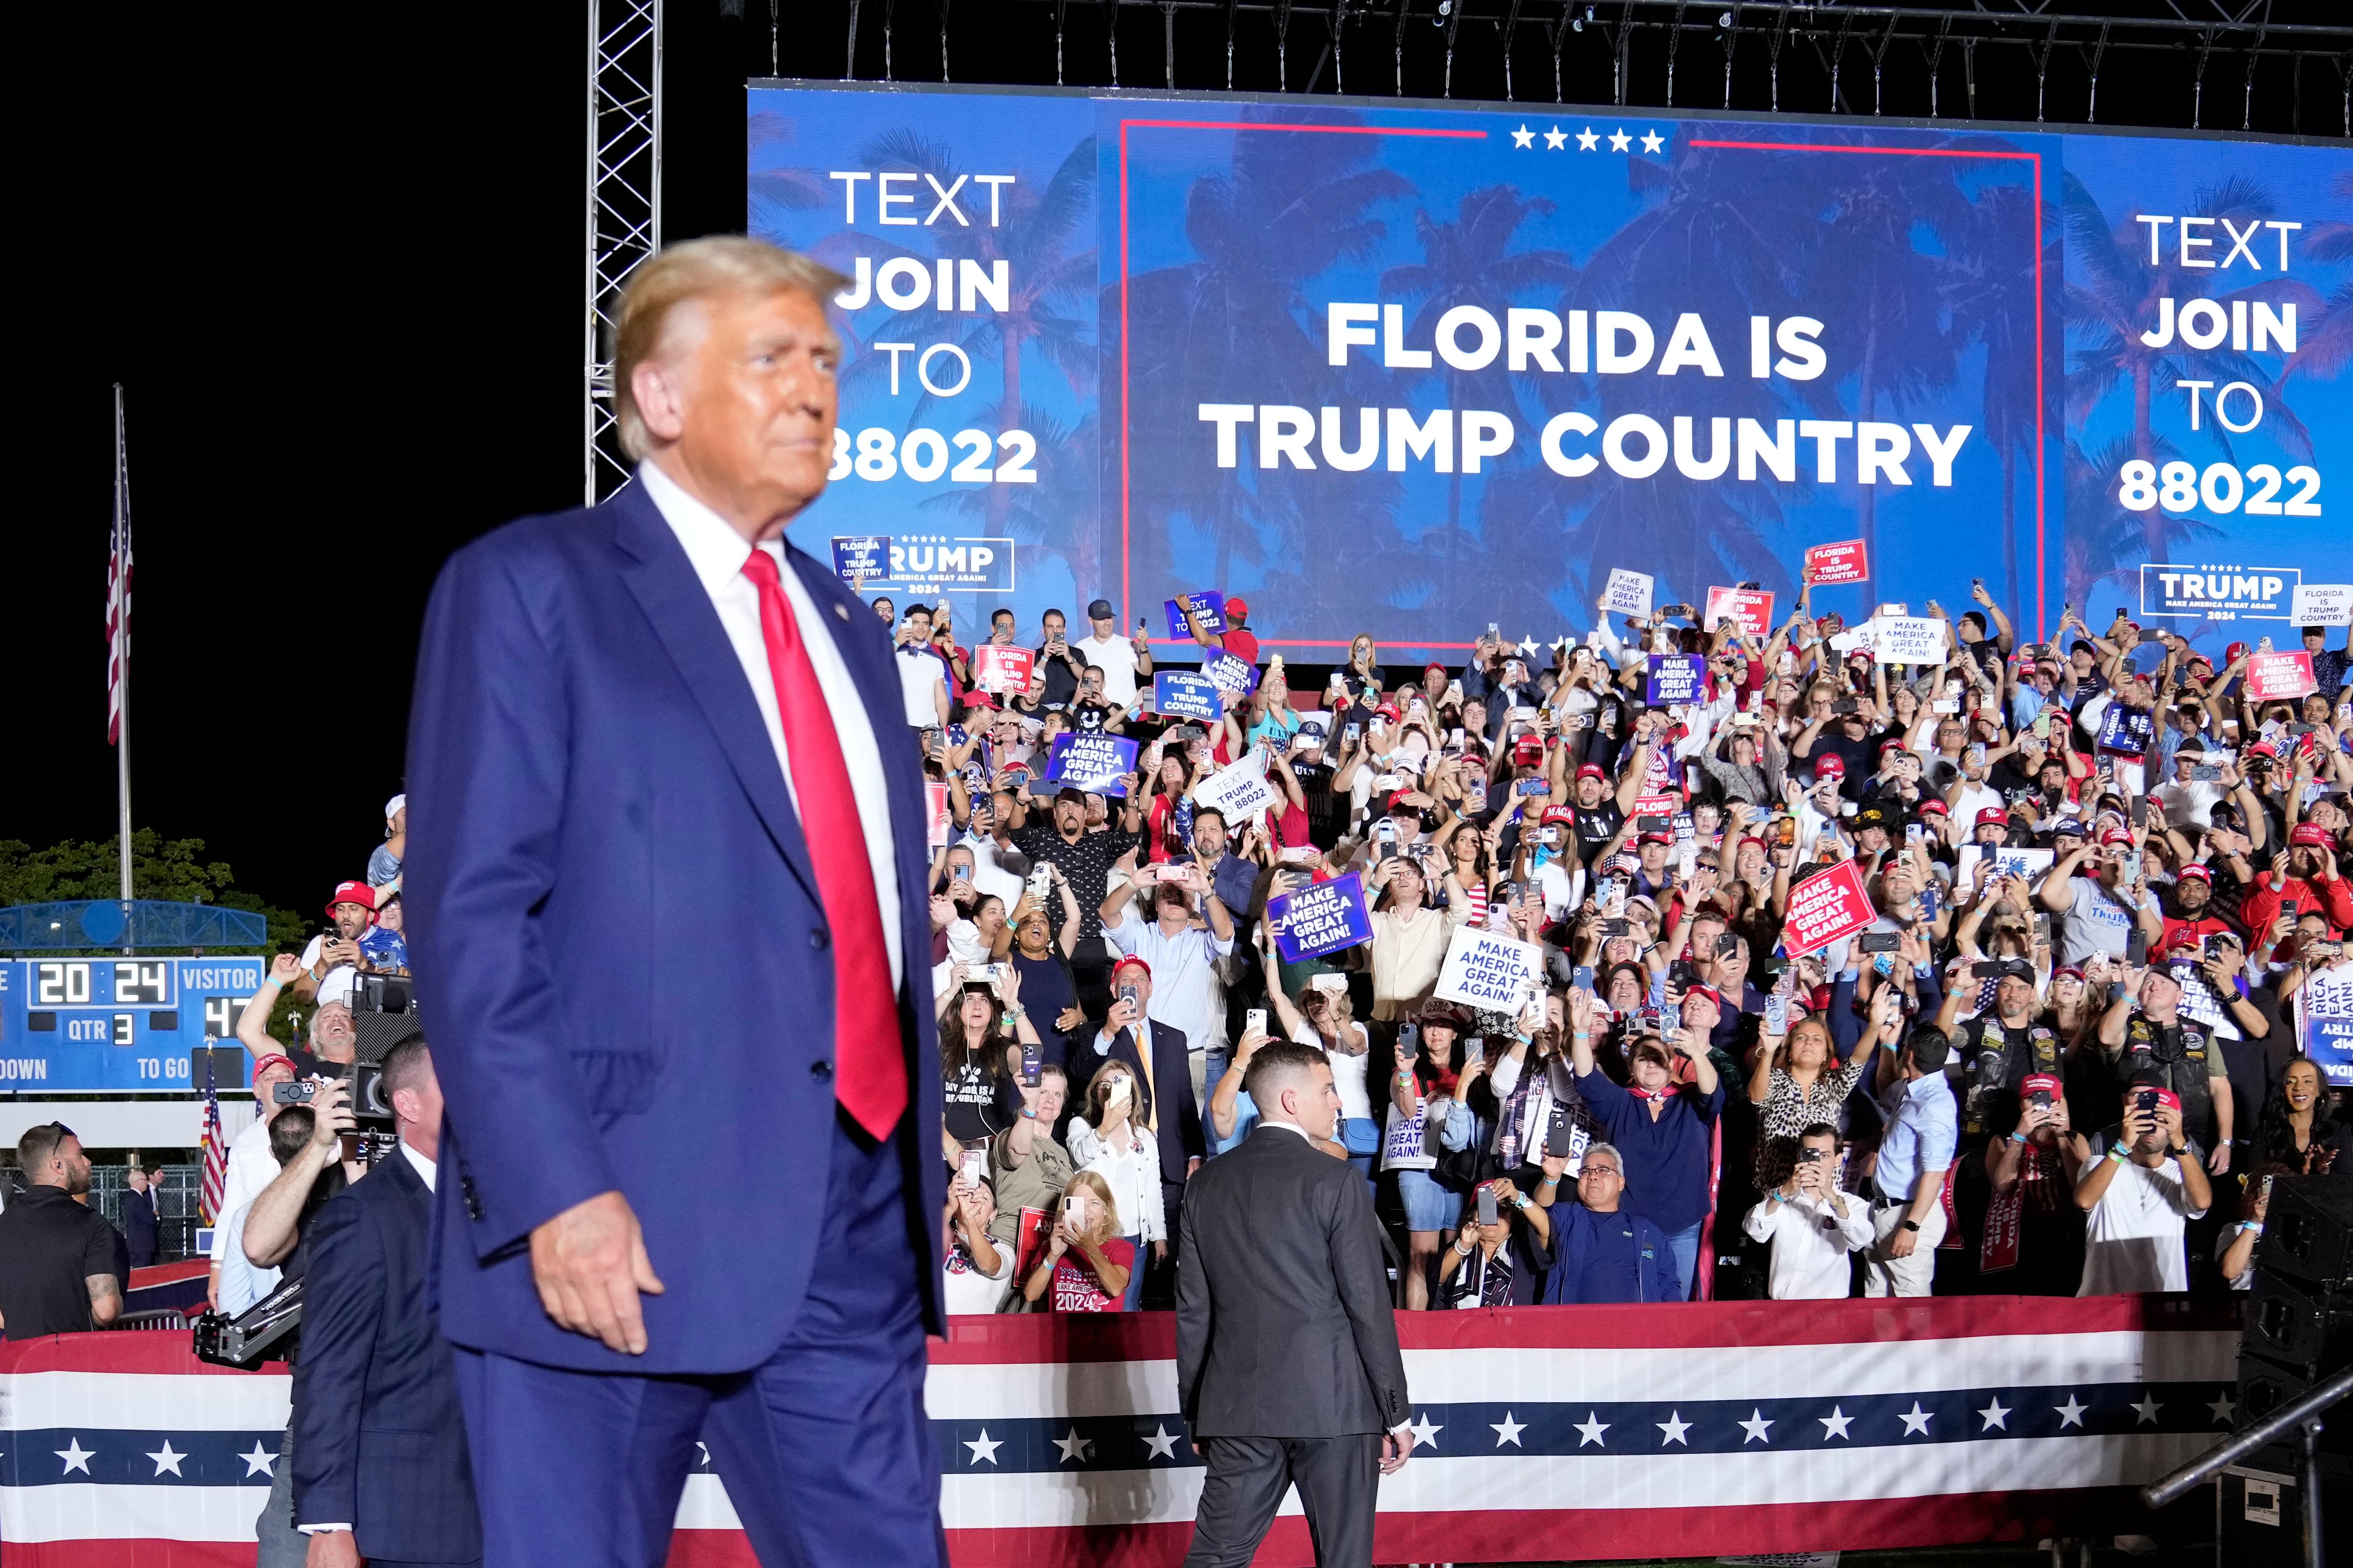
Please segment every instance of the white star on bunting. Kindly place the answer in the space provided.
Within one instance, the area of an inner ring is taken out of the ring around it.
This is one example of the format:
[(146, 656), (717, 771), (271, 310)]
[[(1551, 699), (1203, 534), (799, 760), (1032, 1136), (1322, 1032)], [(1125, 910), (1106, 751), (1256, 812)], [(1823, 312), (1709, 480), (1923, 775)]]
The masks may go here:
[(1663, 139), (1653, 132), (1645, 133), (1641, 138), (1642, 149), (1647, 153), (1657, 153), (1662, 151)]
[(1589, 1411), (1587, 1422), (1574, 1427), (1580, 1435), (1580, 1447), (1588, 1445), (1606, 1447), (1602, 1436), (1609, 1428), (1609, 1425), (1598, 1422), (1598, 1412)]
[(2214, 1401), (2209, 1402), (2209, 1408), (2213, 1414), (2213, 1420), (2229, 1425), (2233, 1419), (2235, 1405), (2229, 1393), (2225, 1392)]
[(1612, 133), (1609, 138), (1612, 152), (1623, 153), (1629, 151), (1632, 141), (1630, 135), (1620, 129)]
[(1745, 1433), (1744, 1447), (1747, 1441), (1766, 1442), (1769, 1445), (1768, 1430), (1773, 1422), (1761, 1416), (1761, 1407), (1753, 1409), (1751, 1417), (1738, 1424)]
[(1060, 1462), (1066, 1463), (1075, 1461), (1084, 1462), (1092, 1447), (1092, 1440), (1080, 1436), (1074, 1426), (1064, 1438), (1054, 1439), (1055, 1446), (1060, 1450), (1061, 1457)]
[(248, 1454), (236, 1456), (247, 1464), (246, 1479), (259, 1475), (274, 1479), (274, 1464), (278, 1456), (266, 1451), (257, 1438), (255, 1449)]
[(1654, 1424), (1662, 1433), (1662, 1447), (1671, 1444), (1679, 1444), (1688, 1447), (1684, 1435), (1694, 1424), (1681, 1422), (1677, 1410), (1671, 1410), (1670, 1422)]
[(1532, 148), (1535, 135), (1525, 123), (1511, 133), (1514, 147), (1520, 149)]
[(1900, 1419), (1904, 1422), (1906, 1435), (1927, 1436), (1928, 1422), (1933, 1418), (1932, 1413), (1925, 1413), (1916, 1398), (1911, 1411), (1900, 1415)]
[(1981, 1430), (2001, 1429), (2006, 1431), (2006, 1417), (2010, 1412), (2009, 1408), (2002, 1405), (1997, 1397), (1984, 1409), (1977, 1412), (1983, 1419), (1984, 1425)]
[(1556, 124), (1546, 133), (1545, 138), (1547, 150), (1564, 150), (1568, 137)]
[(2082, 1416), (2089, 1407), (2080, 1404), (2071, 1392), (2070, 1399), (2064, 1405), (2052, 1407), (2061, 1416), (2063, 1428), (2073, 1426), (2080, 1428), (2083, 1425)]
[(1818, 1418), (1825, 1427), (1825, 1441), (1836, 1437), (1851, 1441), (1851, 1435), (1848, 1429), (1854, 1418), (1843, 1415), (1841, 1407), (1834, 1405), (1831, 1414), (1826, 1417)]
[(983, 1426), (976, 1440), (965, 1440), (963, 1445), (972, 1451), (972, 1457), (969, 1462), (975, 1464), (985, 1462), (997, 1464), (996, 1451), (1004, 1445), (1002, 1440), (992, 1440)]
[(2140, 1422), (2155, 1423), (2161, 1405), (2154, 1398), (2152, 1394), (2145, 1390), (2143, 1400), (2131, 1405), (2137, 1414), (2137, 1425)]
[(65, 1461), (63, 1474), (70, 1474), (78, 1469), (86, 1476), (90, 1476), (89, 1460), (95, 1456), (95, 1451), (79, 1449), (78, 1436), (70, 1436), (69, 1450), (54, 1451), (59, 1458)]
[(1532, 656), (1538, 651), (1538, 645), (1532, 635), (1524, 638), (1518, 646), (1519, 651)]
[(1497, 1434), (1497, 1448), (1507, 1443), (1516, 1447), (1522, 1446), (1520, 1442), (1520, 1435), (1525, 1428), (1525, 1424), (1516, 1423), (1512, 1411), (1507, 1409), (1504, 1421), (1499, 1424), (1489, 1424)]
[(144, 1456), (155, 1463), (154, 1476), (159, 1477), (168, 1470), (175, 1476), (185, 1478), (180, 1468), (181, 1462), (189, 1456), (174, 1451), (168, 1437), (160, 1451), (149, 1453)]
[(1425, 1411), (1417, 1423), (1408, 1428), (1414, 1439), (1414, 1447), (1434, 1447), (1437, 1434), (1444, 1429), (1442, 1426), (1432, 1423)]
[(1155, 1423), (1155, 1432), (1145, 1440), (1150, 1451), (1149, 1457), (1155, 1457), (1174, 1459), (1174, 1446), (1178, 1437), (1165, 1431), (1165, 1423)]
[(1580, 151), (1589, 152), (1597, 150), (1600, 138), (1588, 125), (1577, 134), (1577, 139)]

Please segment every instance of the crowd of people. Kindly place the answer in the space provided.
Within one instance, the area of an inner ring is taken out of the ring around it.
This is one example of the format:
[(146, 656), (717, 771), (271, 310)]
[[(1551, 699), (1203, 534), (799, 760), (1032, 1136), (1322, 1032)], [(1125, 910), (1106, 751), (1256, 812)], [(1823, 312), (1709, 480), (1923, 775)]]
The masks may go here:
[[(2353, 921), (2353, 714), (2346, 647), (2303, 628), (2316, 689), (2298, 701), (2250, 697), (2245, 644), (2213, 659), (2171, 632), (2063, 615), (2049, 642), (2027, 643), (1980, 584), (1958, 617), (1929, 602), (1945, 650), (1933, 663), (1881, 663), (1866, 624), (1811, 613), (1810, 587), (1778, 625), (1701, 624), (1689, 606), (1599, 617), (1588, 636), (1512, 644), (1491, 626), (1460, 663), (1388, 670), (1368, 635), (1324, 679), (1261, 655), (1242, 601), (1182, 609), (1200, 658), (1249, 667), (1208, 721), (1155, 712), (1152, 641), (1095, 600), (1080, 640), (1057, 609), (1027, 637), (998, 609), (987, 642), (1032, 652), (1027, 685), (1001, 690), (940, 606), (872, 604), (893, 634), (908, 711), (949, 816), (935, 831), (932, 921), (951, 1186), (941, 1246), (958, 1311), (1118, 1310), (1168, 1302), (1186, 1182), (1256, 1125), (1247, 1068), (1271, 1039), (1314, 1045), (1333, 1065), (1342, 1113), (1324, 1151), (1371, 1183), (1404, 1307), (1870, 1294), (2112, 1292), (2247, 1284), (2273, 1177), (2353, 1173), (2331, 1063), (2299, 1054), (2305, 992), (2353, 982), (2342, 941)], [(1515, 1008), (1477, 1009), (1434, 994), (1451, 946), (1466, 925), (1541, 945), (1545, 984)], [(1354, 874), (1371, 900), (1366, 941), (1293, 961), (1280, 947), (1268, 900)], [(1852, 861), (1876, 918), (1850, 936), (1793, 954), (1784, 935), (1794, 889)], [(1057, 738), (1075, 731), (1135, 742), (1133, 773), (1083, 790), (1049, 777)], [(1263, 770), (1273, 804), (1229, 819), (1211, 782), (1238, 766)], [(1654, 655), (1705, 661), (1690, 701), (1649, 701)]]

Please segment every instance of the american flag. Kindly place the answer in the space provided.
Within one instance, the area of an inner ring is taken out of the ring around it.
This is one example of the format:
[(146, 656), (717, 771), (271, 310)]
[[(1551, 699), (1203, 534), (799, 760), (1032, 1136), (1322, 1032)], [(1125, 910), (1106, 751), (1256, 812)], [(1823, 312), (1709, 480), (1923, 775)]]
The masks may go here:
[(206, 1111), (202, 1142), (202, 1184), (200, 1203), (200, 1223), (210, 1226), (217, 1218), (225, 1195), (227, 1157), (227, 1140), (224, 1133), (216, 1095), (216, 1086), (210, 1053), (206, 1053)]
[(117, 447), (113, 522), (111, 540), (106, 616), (109, 649), (108, 672), (108, 743), (120, 743), (130, 636), (129, 627), (133, 563), (128, 499), (127, 459), (121, 385), (114, 387)]

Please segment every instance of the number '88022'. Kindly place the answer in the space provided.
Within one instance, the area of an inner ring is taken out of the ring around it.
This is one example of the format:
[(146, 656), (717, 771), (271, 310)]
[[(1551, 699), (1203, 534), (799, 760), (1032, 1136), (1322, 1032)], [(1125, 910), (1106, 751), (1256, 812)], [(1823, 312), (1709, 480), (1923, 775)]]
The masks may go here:
[[(2184, 513), (2201, 505), (2209, 513), (2224, 514), (2240, 510), (2250, 515), (2318, 517), (2323, 513), (2317, 500), (2322, 481), (2316, 468), (2303, 464), (2283, 471), (2271, 464), (2258, 464), (2242, 471), (2231, 463), (2216, 462), (2200, 470), (2187, 461), (2171, 461), (2159, 468), (2148, 460), (2135, 458), (2122, 464), (2117, 500), (2125, 509), (2140, 511), (2158, 507), (2173, 513)], [(2295, 487), (2284, 500), (2277, 499), (2284, 486)]]
[[(867, 427), (856, 433), (836, 426), (829, 480), (855, 478), (881, 482), (901, 475), (923, 484), (944, 478), (958, 483), (1036, 483), (1039, 476), (1031, 466), (1037, 454), (1037, 439), (1026, 430), (1009, 430), (993, 436), (976, 429), (964, 429), (948, 436), (921, 426), (900, 437), (884, 427)], [(951, 447), (964, 454), (951, 468)], [(993, 456), (1002, 458), (993, 465), (987, 460)]]

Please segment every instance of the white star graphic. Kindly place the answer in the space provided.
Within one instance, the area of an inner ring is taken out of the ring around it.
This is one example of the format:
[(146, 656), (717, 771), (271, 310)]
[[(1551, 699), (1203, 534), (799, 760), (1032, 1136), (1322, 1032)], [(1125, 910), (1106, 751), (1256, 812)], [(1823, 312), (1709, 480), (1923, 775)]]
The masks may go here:
[(69, 1436), (69, 1447), (68, 1450), (54, 1451), (65, 1463), (63, 1473), (69, 1474), (78, 1469), (86, 1476), (92, 1474), (89, 1468), (89, 1459), (94, 1456), (95, 1451), (86, 1451), (79, 1448), (78, 1436)]
[(1519, 651), (1532, 655), (1538, 651), (1538, 645), (1531, 636), (1524, 638), (1518, 646)]
[(1580, 151), (1593, 151), (1598, 149), (1599, 137), (1588, 125), (1576, 136)]
[(1438, 1433), (1443, 1430), (1443, 1426), (1431, 1422), (1425, 1411), (1419, 1421), (1409, 1428), (1414, 1439), (1414, 1447), (1435, 1447), (1435, 1438)]
[(1631, 137), (1621, 129), (1613, 132), (1609, 138), (1612, 152), (1623, 153), (1629, 151), (1632, 141)]
[(246, 1474), (248, 1479), (258, 1474), (274, 1479), (274, 1464), (278, 1456), (266, 1451), (257, 1438), (255, 1449), (248, 1454), (237, 1456), (248, 1466)]
[(144, 1455), (155, 1463), (154, 1476), (159, 1477), (166, 1471), (185, 1479), (179, 1467), (187, 1455), (174, 1451), (168, 1438), (160, 1451)]
[(1834, 1405), (1831, 1416), (1819, 1418), (1825, 1428), (1825, 1442), (1833, 1436), (1851, 1441), (1851, 1435), (1848, 1430), (1853, 1419), (1843, 1415), (1841, 1407)]
[(1933, 1413), (1925, 1413), (1916, 1398), (1911, 1411), (1901, 1415), (1900, 1419), (1904, 1422), (1906, 1435), (1927, 1436), (1928, 1422), (1933, 1418)]
[(1555, 638), (1549, 646), (1552, 650), (1557, 652), (1572, 646), (1572, 639), (1566, 635)]
[(699, 1464), (707, 1468), (711, 1462), (710, 1453), (706, 1443), (698, 1440), (697, 1445)]
[(976, 1464), (985, 1462), (997, 1464), (996, 1452), (1003, 1445), (1002, 1441), (991, 1439), (984, 1426), (980, 1429), (977, 1440), (964, 1440), (964, 1445), (973, 1453), (969, 1463)]
[(2143, 1400), (2131, 1405), (2137, 1414), (2137, 1424), (2143, 1421), (2154, 1424), (2161, 1405), (2154, 1398), (2152, 1394), (2145, 1390)]
[(2233, 1419), (2234, 1402), (2226, 1391), (2215, 1400), (2209, 1403), (2209, 1407), (2213, 1413), (2213, 1420), (2229, 1425)]
[(1497, 1448), (1507, 1443), (1516, 1447), (1520, 1446), (1520, 1433), (1525, 1429), (1525, 1424), (1516, 1423), (1512, 1411), (1507, 1409), (1504, 1421), (1499, 1424), (1489, 1424), (1497, 1434)]
[(1174, 1447), (1178, 1437), (1165, 1431), (1165, 1423), (1155, 1423), (1155, 1433), (1145, 1440), (1150, 1452), (1148, 1457), (1155, 1457), (1174, 1459)]
[(1662, 151), (1663, 140), (1655, 132), (1647, 132), (1641, 137), (1642, 150), (1647, 153), (1657, 153)]
[(1535, 135), (1525, 123), (1511, 133), (1513, 143), (1516, 149), (1527, 149), (1533, 146)]
[(1769, 1443), (1768, 1430), (1773, 1422), (1761, 1416), (1761, 1408), (1752, 1409), (1752, 1416), (1746, 1420), (1737, 1423), (1745, 1433), (1744, 1445), (1748, 1441), (1757, 1441)]
[(2010, 1410), (2002, 1405), (1997, 1397), (1984, 1409), (1977, 1412), (1983, 1419), (1984, 1424), (1980, 1431), (1999, 1428), (2006, 1431), (2006, 1418)]
[(2082, 1415), (2089, 1407), (2079, 1404), (2072, 1393), (2066, 1405), (2052, 1407), (2062, 1417), (2063, 1429), (2067, 1426), (2082, 1426)]
[(1587, 1423), (1576, 1425), (1575, 1428), (1580, 1435), (1580, 1447), (1588, 1445), (1606, 1447), (1602, 1436), (1609, 1428), (1609, 1424), (1598, 1423), (1598, 1412), (1589, 1411)]
[(1061, 1453), (1060, 1462), (1085, 1461), (1092, 1447), (1092, 1440), (1080, 1436), (1074, 1426), (1065, 1437), (1053, 1441)]
[(1680, 1444), (1688, 1447), (1684, 1435), (1694, 1424), (1681, 1422), (1678, 1411), (1671, 1410), (1670, 1422), (1654, 1424), (1663, 1433), (1662, 1447), (1669, 1444)]
[(1547, 150), (1564, 150), (1568, 137), (1556, 124), (1544, 135)]

